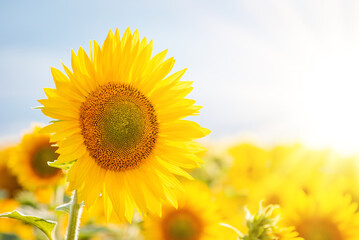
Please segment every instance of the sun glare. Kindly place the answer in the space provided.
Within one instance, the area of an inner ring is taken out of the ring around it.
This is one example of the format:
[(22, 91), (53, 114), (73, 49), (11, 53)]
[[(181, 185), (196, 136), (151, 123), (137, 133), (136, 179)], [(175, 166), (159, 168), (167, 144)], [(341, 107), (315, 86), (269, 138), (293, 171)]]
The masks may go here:
[(302, 75), (299, 80), (301, 84), (299, 99), (299, 116), (302, 116), (303, 120), (302, 126), (306, 127), (305, 136), (305, 141), (315, 146), (330, 146), (336, 148), (344, 153), (351, 153), (357, 149), (357, 136), (359, 133), (358, 121), (359, 123), (359, 113), (355, 109), (356, 104), (359, 100), (357, 92), (359, 85), (359, 71), (357, 67), (359, 63), (357, 58), (358, 48), (357, 44), (351, 43), (342, 38), (339, 38), (334, 42), (322, 45), (318, 44), (318, 51), (308, 51), (306, 58), (301, 60), (302, 67), (301, 71)]

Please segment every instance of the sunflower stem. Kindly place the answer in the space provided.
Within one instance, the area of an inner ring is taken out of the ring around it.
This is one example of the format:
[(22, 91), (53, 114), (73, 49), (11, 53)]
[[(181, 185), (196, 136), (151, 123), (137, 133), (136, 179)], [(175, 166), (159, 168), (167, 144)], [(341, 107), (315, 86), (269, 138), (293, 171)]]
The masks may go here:
[(66, 240), (77, 240), (78, 238), (78, 233), (79, 229), (80, 219), (82, 212), (82, 208), (83, 204), (81, 202), (80, 205), (77, 201), (77, 192), (76, 189), (73, 193), (71, 205), (70, 210), (69, 219), (66, 236)]

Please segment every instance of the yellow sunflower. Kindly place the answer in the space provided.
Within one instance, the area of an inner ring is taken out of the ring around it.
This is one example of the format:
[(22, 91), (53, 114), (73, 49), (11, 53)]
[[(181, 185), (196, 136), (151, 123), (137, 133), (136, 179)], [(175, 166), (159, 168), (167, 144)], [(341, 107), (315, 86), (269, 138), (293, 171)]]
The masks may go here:
[(63, 175), (60, 169), (48, 166), (47, 162), (56, 160), (58, 156), (56, 152), (57, 147), (52, 146), (49, 134), (39, 133), (40, 127), (35, 125), (30, 132), (24, 134), (21, 141), (12, 152), (10, 157), (9, 166), (18, 178), (21, 185), (28, 190), (37, 191), (38, 189), (51, 187), (55, 185), (59, 182)]
[(51, 139), (58, 142), (59, 163), (65, 163), (76, 160), (68, 172), (69, 190), (77, 190), (79, 202), (85, 200), (85, 206), (90, 207), (102, 193), (107, 217), (114, 211), (119, 219), (131, 221), (135, 207), (141, 213), (151, 212), (160, 214), (162, 203), (170, 202), (176, 207), (177, 201), (174, 191), (182, 186), (174, 174), (190, 177), (183, 168), (197, 168), (201, 160), (197, 155), (205, 149), (192, 140), (206, 136), (210, 132), (196, 123), (182, 118), (198, 114), (201, 107), (194, 105), (195, 101), (184, 97), (192, 90), (192, 82), (179, 80), (186, 70), (179, 71), (167, 77), (174, 64), (174, 58), (165, 59), (167, 50), (152, 57), (152, 40), (149, 44), (145, 38), (140, 41), (138, 30), (133, 33), (127, 29), (121, 39), (118, 28), (114, 35), (111, 30), (101, 48), (95, 40), (90, 46), (91, 51), (89, 57), (81, 47), (76, 55), (72, 50), (72, 71), (64, 66), (67, 76), (58, 70), (52, 68), (56, 89), (44, 89), (48, 99), (38, 101), (44, 105), (42, 111), (45, 115), (59, 120), (44, 128), (45, 132), (53, 133)]
[(5, 198), (14, 198), (17, 193), (22, 189), (21, 185), (19, 183), (17, 176), (14, 175), (9, 168), (8, 165), (9, 160), (11, 151), (13, 151), (13, 147), (6, 147), (0, 150), (0, 190)]
[(251, 190), (257, 187), (261, 181), (263, 179), (268, 176), (271, 172), (270, 152), (266, 150), (262, 149), (250, 144), (240, 144), (232, 147), (228, 150), (230, 155), (233, 157), (234, 161), (233, 167), (229, 170), (228, 175), (229, 180), (232, 185), (241, 193), (245, 194), (249, 194)]
[(328, 164), (321, 184), (325, 187), (326, 186), (333, 186), (336, 188), (340, 189), (341, 192), (348, 194), (350, 194), (355, 202), (359, 203), (359, 189), (358, 185), (359, 181), (359, 156), (343, 157), (339, 156), (334, 159), (331, 164)]
[(276, 173), (272, 175), (268, 176), (263, 180), (261, 182), (256, 188), (252, 190), (250, 195), (248, 196), (246, 204), (249, 209), (256, 209), (259, 201), (264, 200), (265, 205), (266, 204), (278, 205), (281, 207), (286, 206), (287, 202), (292, 200), (293, 193), (297, 191), (298, 185), (289, 179), (284, 176), (277, 175)]
[(344, 196), (340, 193), (334, 190), (325, 192), (321, 191), (308, 195), (301, 191), (296, 195), (295, 202), (292, 203), (290, 207), (283, 208), (283, 219), (286, 224), (294, 226), (299, 234), (299, 236), (307, 240), (350, 240), (359, 239), (359, 213), (356, 212), (357, 208), (357, 204), (353, 203), (349, 195)]
[(163, 214), (162, 218), (155, 216), (149, 216), (144, 219), (145, 238), (151, 240), (212, 240), (226, 239), (227, 230), (219, 225), (222, 219), (220, 217), (219, 210), (212, 198), (210, 189), (205, 185), (198, 182), (185, 184), (185, 191), (179, 194), (179, 205), (177, 209), (172, 206), (165, 206), (163, 210)]

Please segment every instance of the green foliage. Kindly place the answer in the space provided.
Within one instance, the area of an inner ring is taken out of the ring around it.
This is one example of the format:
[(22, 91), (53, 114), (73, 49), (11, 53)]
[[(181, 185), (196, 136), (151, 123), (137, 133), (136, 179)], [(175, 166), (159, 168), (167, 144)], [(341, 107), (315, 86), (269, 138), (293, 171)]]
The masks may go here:
[(270, 205), (264, 208), (261, 201), (260, 207), (257, 213), (253, 215), (245, 208), (246, 212), (246, 223), (248, 228), (248, 232), (246, 235), (242, 233), (237, 229), (229, 224), (221, 223), (221, 225), (230, 229), (236, 232), (237, 236), (237, 240), (273, 240), (278, 239), (276, 236), (276, 230), (279, 229), (277, 225), (280, 217), (272, 213), (279, 206)]
[(242, 240), (271, 240), (275, 239), (273, 234), (277, 224), (279, 220), (279, 215), (274, 215), (273, 212), (278, 206), (276, 206), (270, 205), (264, 208), (263, 209), (262, 203), (260, 203), (260, 207), (258, 212), (257, 213), (253, 215), (246, 209), (247, 214), (246, 219), (248, 230), (248, 234), (242, 238), (244, 239)]
[(72, 164), (76, 162), (76, 160), (71, 161), (66, 163), (58, 163), (56, 159), (55, 161), (51, 162), (47, 162), (49, 166), (62, 169), (64, 170), (68, 170), (72, 165)]
[(23, 221), (23, 222), (34, 226), (41, 230), (48, 238), (48, 239), (53, 240), (53, 231), (56, 225), (56, 223), (52, 221), (46, 220), (45, 219), (33, 216), (27, 216), (22, 214), (17, 211), (12, 212), (0, 214), (0, 217), (17, 219)]
[(68, 202), (68, 203), (63, 204), (55, 208), (56, 211), (61, 211), (69, 214), (70, 213), (70, 209), (72, 202)]

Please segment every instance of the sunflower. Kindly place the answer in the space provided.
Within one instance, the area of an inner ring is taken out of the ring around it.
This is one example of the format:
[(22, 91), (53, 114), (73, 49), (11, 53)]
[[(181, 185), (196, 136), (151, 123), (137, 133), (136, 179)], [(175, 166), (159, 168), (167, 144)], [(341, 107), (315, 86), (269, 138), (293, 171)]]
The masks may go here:
[(339, 189), (342, 193), (350, 194), (355, 202), (359, 203), (359, 191), (358, 187), (359, 177), (358, 172), (359, 174), (359, 162), (358, 156), (345, 157), (337, 156), (326, 168), (325, 175), (324, 173), (322, 184), (324, 187), (330, 185), (328, 186), (333, 186)]
[(297, 191), (298, 185), (289, 180), (284, 181), (285, 177), (275, 174), (274, 174), (267, 177), (261, 181), (260, 185), (251, 191), (251, 194), (248, 196), (246, 204), (249, 209), (256, 209), (259, 202), (263, 200), (265, 204), (278, 205), (282, 207), (286, 205), (288, 201), (292, 200), (293, 193)]
[(282, 206), (292, 199), (293, 193), (300, 189), (307, 191), (316, 191), (323, 177), (328, 159), (332, 158), (333, 154), (328, 150), (318, 151), (310, 150), (298, 144), (290, 146), (285, 146), (281, 145), (269, 150), (264, 150), (248, 144), (243, 144), (232, 148), (228, 151), (234, 157), (234, 164), (229, 173), (229, 178), (230, 184), (234, 186), (238, 192), (248, 196), (246, 205), (251, 208), (256, 206), (258, 202), (264, 199), (267, 204), (274, 204)]
[(300, 159), (296, 162), (288, 172), (292, 172), (292, 174), (286, 176), (287, 181), (290, 181), (297, 185), (297, 188), (300, 188), (307, 193), (315, 193), (319, 189), (326, 186), (321, 186), (325, 175), (328, 170), (328, 163), (334, 156), (332, 151), (328, 150), (307, 150), (306, 154)]
[(20, 183), (24, 188), (32, 191), (36, 191), (43, 188), (48, 188), (54, 186), (59, 182), (63, 175), (60, 169), (48, 166), (47, 161), (54, 161), (59, 154), (55, 153), (57, 147), (52, 146), (49, 134), (39, 133), (41, 126), (34, 126), (30, 132), (24, 134), (21, 141), (14, 149), (10, 157), (9, 165), (12, 170), (18, 177)]
[(118, 28), (114, 35), (111, 30), (101, 48), (95, 40), (90, 46), (90, 58), (81, 47), (76, 55), (72, 50), (72, 71), (64, 66), (67, 76), (58, 70), (52, 68), (56, 89), (44, 89), (48, 99), (38, 100), (43, 106), (42, 111), (45, 115), (59, 120), (44, 128), (44, 132), (53, 133), (51, 139), (58, 142), (59, 164), (77, 160), (68, 171), (69, 190), (77, 190), (79, 202), (85, 201), (85, 206), (91, 207), (101, 194), (105, 205), (105, 211), (108, 218), (114, 211), (120, 220), (131, 220), (135, 209), (144, 214), (150, 212), (160, 214), (162, 203), (171, 202), (174, 206), (178, 205), (174, 190), (181, 188), (181, 184), (174, 174), (191, 178), (183, 168), (188, 169), (198, 167), (201, 160), (198, 156), (205, 148), (192, 140), (206, 136), (210, 132), (196, 123), (182, 118), (198, 114), (201, 107), (194, 105), (195, 101), (184, 97), (192, 91), (191, 82), (179, 80), (186, 70), (179, 71), (167, 77), (174, 64), (174, 58), (165, 59), (167, 50), (152, 57), (152, 40), (149, 44), (146, 39), (139, 40), (139, 34), (137, 30), (132, 34), (128, 28), (121, 39)]
[(270, 152), (266, 150), (262, 149), (250, 144), (241, 144), (230, 148), (228, 151), (231, 156), (233, 157), (234, 163), (233, 167), (229, 170), (228, 175), (229, 180), (232, 185), (241, 193), (245, 194), (249, 194), (252, 189), (256, 188), (260, 184), (261, 180), (268, 176), (271, 172), (270, 166)]
[(155, 216), (149, 216), (144, 219), (145, 238), (151, 240), (151, 239), (160, 240), (212, 240), (227, 239), (226, 236), (227, 230), (219, 225), (222, 219), (221, 219), (217, 205), (212, 198), (210, 189), (205, 185), (199, 182), (185, 184), (185, 191), (180, 193), (179, 194), (179, 205), (177, 209), (172, 206), (165, 206), (163, 210), (163, 214), (162, 218)]
[(357, 208), (357, 204), (353, 203), (349, 195), (343, 195), (339, 192), (335, 190), (324, 192), (319, 190), (309, 195), (302, 191), (297, 194), (294, 202), (283, 210), (283, 218), (286, 224), (294, 226), (299, 234), (299, 236), (307, 240), (350, 240), (359, 239), (359, 213), (356, 212)]
[(18, 180), (17, 176), (14, 175), (10, 170), (8, 166), (9, 160), (11, 153), (12, 150), (13, 152), (13, 147), (4, 147), (4, 148), (0, 150), (0, 190), (4, 197), (9, 198), (14, 198), (18, 192), (22, 190), (22, 188)]

